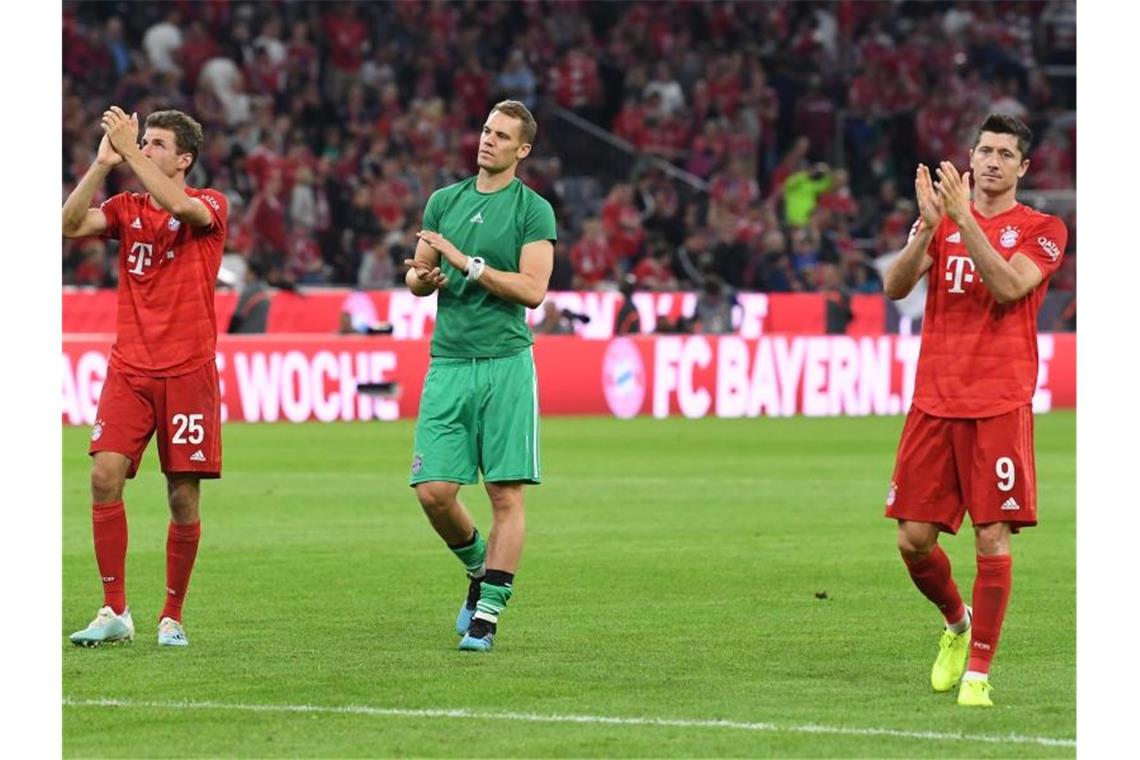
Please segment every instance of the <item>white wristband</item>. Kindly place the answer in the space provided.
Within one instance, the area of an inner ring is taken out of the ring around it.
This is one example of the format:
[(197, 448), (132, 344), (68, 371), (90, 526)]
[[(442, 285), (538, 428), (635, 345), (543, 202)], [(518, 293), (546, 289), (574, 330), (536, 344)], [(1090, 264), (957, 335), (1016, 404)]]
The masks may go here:
[(485, 266), (485, 262), (483, 258), (476, 256), (468, 258), (468, 264), (465, 276), (468, 281), (477, 281), (482, 274)]

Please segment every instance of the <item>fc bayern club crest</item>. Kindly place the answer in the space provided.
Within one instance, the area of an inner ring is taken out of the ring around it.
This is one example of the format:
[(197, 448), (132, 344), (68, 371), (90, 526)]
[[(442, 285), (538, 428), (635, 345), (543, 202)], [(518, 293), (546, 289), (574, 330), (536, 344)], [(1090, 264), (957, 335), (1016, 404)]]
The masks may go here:
[(1005, 248), (1011, 248), (1015, 246), (1019, 238), (1020, 230), (1016, 227), (1010, 227), (1008, 226), (1002, 229), (1000, 237), (1000, 244)]
[(890, 507), (893, 505), (896, 499), (897, 491), (897, 484), (892, 480), (886, 497), (886, 506)]
[(171, 217), (168, 221), (167, 226), (170, 231), (177, 231), (180, 227), (181, 223), (179, 219), (175, 217)]

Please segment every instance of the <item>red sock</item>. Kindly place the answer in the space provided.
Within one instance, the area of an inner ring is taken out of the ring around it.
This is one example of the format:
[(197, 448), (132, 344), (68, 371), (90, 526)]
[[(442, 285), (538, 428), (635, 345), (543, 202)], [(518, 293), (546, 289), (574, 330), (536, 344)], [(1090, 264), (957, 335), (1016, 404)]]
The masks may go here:
[(912, 580), (921, 593), (938, 607), (948, 623), (960, 621), (965, 613), (965, 607), (951, 573), (951, 565), (948, 557), (937, 543), (933, 549), (927, 556), (914, 560), (903, 558)]
[(197, 552), (201, 529), (200, 521), (190, 524), (179, 524), (171, 522), (168, 529), (167, 552), (167, 598), (159, 618), (168, 617), (181, 622), (183, 601), (188, 587)]
[(973, 592), (973, 630), (969, 660), (967, 670), (987, 674), (996, 649), (1012, 584), (1012, 557), (1007, 555), (977, 557), (977, 572)]
[(92, 520), (95, 552), (104, 592), (104, 606), (110, 606), (116, 614), (122, 614), (126, 607), (125, 592), (125, 564), (128, 536), (127, 523), (123, 500), (112, 502), (92, 505)]

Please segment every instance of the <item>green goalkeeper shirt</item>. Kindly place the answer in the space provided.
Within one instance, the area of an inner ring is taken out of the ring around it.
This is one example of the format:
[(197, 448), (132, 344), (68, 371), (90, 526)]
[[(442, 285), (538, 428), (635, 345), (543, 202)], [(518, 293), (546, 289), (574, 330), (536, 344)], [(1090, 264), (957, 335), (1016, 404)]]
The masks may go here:
[[(522, 246), (541, 240), (556, 241), (555, 213), (549, 203), (517, 178), (500, 190), (488, 193), (477, 191), (475, 176), (457, 183), (437, 190), (430, 197), (423, 213), (423, 228), (441, 234), (466, 255), (483, 257), (487, 266), (506, 272), (518, 272)], [(524, 306), (504, 300), (492, 294), (477, 282), (470, 282), (441, 256), (440, 267), (449, 280), (448, 285), (438, 292), (437, 314), (430, 352), (433, 357), (482, 358), (512, 355), (534, 343), (533, 337), (526, 323)]]

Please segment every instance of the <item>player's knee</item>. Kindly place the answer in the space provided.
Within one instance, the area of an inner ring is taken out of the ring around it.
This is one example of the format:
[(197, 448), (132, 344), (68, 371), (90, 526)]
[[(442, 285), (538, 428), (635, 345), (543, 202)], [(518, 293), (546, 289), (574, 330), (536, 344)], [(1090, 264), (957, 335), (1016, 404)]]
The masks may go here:
[(932, 532), (927, 530), (911, 528), (904, 526), (898, 532), (898, 548), (903, 558), (908, 561), (913, 561), (921, 559), (929, 554), (934, 548), (937, 542), (937, 531)]
[(92, 497), (95, 503), (103, 503), (116, 501), (121, 499), (126, 476), (118, 468), (98, 459), (93, 462), (90, 477)]
[(418, 500), (425, 511), (434, 514), (448, 511), (451, 507), (456, 498), (458, 488), (456, 484), (441, 482), (420, 483), (415, 487)]
[(198, 511), (200, 496), (199, 482), (195, 479), (176, 478), (168, 482), (168, 503), (173, 521), (179, 523), (191, 523), (198, 521)]
[(497, 512), (509, 512), (523, 509), (523, 495), (521, 486), (519, 487), (503, 487), (492, 489), (488, 489), (488, 494), (491, 504), (493, 510)]
[(176, 521), (193, 521), (192, 518), (196, 516), (198, 505), (198, 501), (197, 494), (186, 491), (173, 491), (168, 496), (168, 503), (172, 514)]
[(1008, 554), (1010, 550), (1010, 537), (1011, 533), (1007, 523), (992, 523), (975, 527), (975, 535), (976, 551), (978, 555), (989, 556)]

